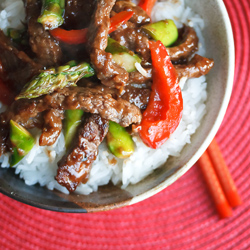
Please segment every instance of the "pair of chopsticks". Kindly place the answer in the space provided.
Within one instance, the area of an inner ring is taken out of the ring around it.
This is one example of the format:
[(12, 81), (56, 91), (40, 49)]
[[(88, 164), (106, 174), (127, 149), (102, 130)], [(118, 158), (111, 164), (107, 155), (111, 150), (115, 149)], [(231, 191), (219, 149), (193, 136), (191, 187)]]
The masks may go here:
[(217, 210), (221, 218), (224, 218), (232, 216), (232, 208), (239, 206), (242, 202), (234, 182), (229, 171), (225, 161), (218, 145), (215, 139), (213, 140), (207, 149), (200, 158), (198, 162), (206, 183), (210, 192), (214, 202)]

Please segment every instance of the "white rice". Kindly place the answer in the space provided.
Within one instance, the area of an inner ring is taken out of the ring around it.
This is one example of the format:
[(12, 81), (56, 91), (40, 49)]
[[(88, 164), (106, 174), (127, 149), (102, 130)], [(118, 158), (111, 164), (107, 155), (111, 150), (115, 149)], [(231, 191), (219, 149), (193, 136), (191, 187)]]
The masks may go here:
[(0, 30), (1, 28), (4, 32), (8, 29), (6, 28), (21, 28), (23, 27), (23, 23), (25, 19), (25, 11), (23, 5), (23, 1), (19, 0), (5, 0), (0, 2)]
[[(180, 84), (181, 85), (184, 104), (183, 117), (177, 129), (166, 143), (157, 150), (152, 149), (144, 145), (138, 136), (133, 137), (136, 147), (135, 151), (129, 159), (122, 160), (117, 158), (110, 154), (106, 146), (105, 141), (100, 145), (98, 157), (92, 166), (88, 183), (79, 185), (76, 191), (77, 193), (87, 195), (92, 192), (98, 190), (98, 186), (107, 184), (111, 181), (116, 185), (120, 185), (124, 188), (131, 184), (139, 182), (167, 160), (169, 156), (179, 156), (184, 145), (191, 142), (191, 136), (199, 126), (200, 122), (206, 111), (206, 107), (205, 102), (207, 97), (206, 88), (206, 79), (204, 76), (196, 79), (181, 79)], [(54, 179), (57, 169), (57, 162), (65, 152), (63, 135), (62, 133), (53, 147), (40, 147), (37, 143), (27, 156), (16, 166), (15, 172), (21, 176), (27, 185), (39, 184), (46, 187), (51, 190), (56, 189), (68, 194), (67, 189), (59, 185)], [(205, 56), (205, 49), (201, 31), (204, 27), (204, 21), (188, 7), (185, 7), (184, 0), (169, 0), (167, 1), (158, 1), (152, 11), (152, 20), (156, 21), (168, 18), (173, 19), (179, 28), (183, 23), (187, 23), (195, 28), (200, 40), (200, 48), (198, 53)], [(8, 27), (19, 27), (21, 24), (20, 20), (24, 20), (24, 13), (22, 0), (6, 0), (2, 2), (0, 10), (0, 28), (4, 30)], [(0, 158), (1, 167), (9, 167), (9, 153)], [(0, 112), (4, 111), (5, 107), (0, 104)]]

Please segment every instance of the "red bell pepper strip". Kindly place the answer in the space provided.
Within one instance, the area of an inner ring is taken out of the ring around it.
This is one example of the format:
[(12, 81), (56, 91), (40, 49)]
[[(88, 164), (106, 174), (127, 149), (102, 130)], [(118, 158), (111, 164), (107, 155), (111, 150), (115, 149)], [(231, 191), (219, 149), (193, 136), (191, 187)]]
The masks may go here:
[(147, 108), (146, 109), (143, 114), (142, 121), (139, 127), (139, 134), (144, 143), (150, 147), (155, 149), (161, 146), (177, 128), (182, 117), (183, 105), (182, 93), (179, 85), (177, 73), (172, 64), (170, 58), (164, 45), (159, 41), (155, 42), (150, 42), (150, 46), (153, 69), (153, 77), (152, 90)]
[(110, 23), (109, 34), (116, 30), (118, 27), (124, 24), (133, 16), (134, 12), (135, 11), (123, 11), (121, 12), (120, 12), (116, 14), (112, 17), (110, 19)]
[(156, 0), (140, 0), (139, 4), (137, 5), (140, 7), (144, 10), (146, 11), (146, 13), (150, 16), (151, 14), (151, 10), (152, 12), (153, 7), (155, 4)]
[(86, 36), (87, 34), (88, 29), (87, 28), (78, 30), (67, 30), (60, 28), (55, 28), (57, 29), (50, 30), (50, 34), (55, 38), (63, 42), (70, 44), (81, 44), (86, 42), (87, 40)]
[[(50, 30), (50, 34), (55, 38), (63, 42), (70, 44), (81, 44), (87, 42), (87, 36), (88, 28), (77, 30), (65, 30), (61, 28), (55, 28), (57, 29)], [(110, 18), (110, 26), (109, 33), (113, 32), (114, 31), (121, 25), (125, 23), (133, 16), (134, 12), (132, 11), (122, 11)]]

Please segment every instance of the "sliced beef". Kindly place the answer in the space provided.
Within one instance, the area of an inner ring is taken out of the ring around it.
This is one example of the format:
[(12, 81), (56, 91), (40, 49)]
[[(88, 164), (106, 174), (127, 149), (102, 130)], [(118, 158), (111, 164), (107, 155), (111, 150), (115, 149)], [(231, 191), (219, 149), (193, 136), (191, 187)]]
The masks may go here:
[(129, 26), (127, 28), (128, 23), (127, 25), (122, 26), (115, 31), (111, 33), (111, 37), (122, 45), (126, 47), (140, 56), (142, 60), (142, 65), (146, 64), (151, 61), (150, 57), (151, 55), (148, 42), (149, 40), (148, 36), (144, 33), (140, 27), (137, 27), (133, 28)]
[(63, 113), (62, 111), (56, 109), (52, 109), (47, 111), (46, 111), (43, 117), (44, 119), (44, 121), (43, 130), (39, 140), (39, 145), (42, 146), (50, 146), (54, 144), (59, 136), (61, 132), (62, 128), (62, 119), (64, 118)]
[(20, 92), (23, 87), (34, 75), (38, 73), (41, 66), (37, 64), (25, 53), (23, 51), (19, 51), (13, 44), (9, 38), (4, 35), (4, 34), (0, 29), (0, 56), (1, 68), (0, 77), (10, 86), (8, 86), (12, 91), (16, 93), (16, 94)]
[(123, 68), (113, 62), (112, 58), (112, 54), (104, 52), (107, 46), (108, 32), (110, 24), (110, 14), (113, 7), (115, 3), (115, 0), (108, 1), (102, 0), (97, 0), (96, 8), (90, 24), (88, 37), (90, 38), (88, 42), (90, 50), (90, 56), (91, 62), (95, 69), (97, 77), (104, 85), (112, 87), (121, 88), (126, 85), (126, 83), (128, 80), (128, 72)]
[(137, 107), (118, 97), (112, 95), (112, 91), (110, 94), (109, 88), (98, 88), (69, 87), (49, 95), (45, 95), (39, 98), (33, 99), (21, 99), (14, 102), (8, 110), (0, 115), (0, 125), (7, 124), (12, 119), (24, 127), (28, 124), (30, 124), (29, 120), (36, 117), (40, 113), (52, 109), (64, 110), (69, 109), (78, 109), (80, 108), (86, 112), (98, 114), (105, 119), (111, 120), (125, 127), (129, 126), (132, 123), (139, 123), (141, 120), (141, 112)]
[(41, 12), (41, 0), (25, 0), (26, 14), (26, 18), (28, 25), (29, 42), (32, 50), (36, 56), (36, 60), (45, 67), (48, 67), (58, 65), (62, 62), (62, 51), (60, 47), (59, 42), (52, 37), (48, 31), (44, 30), (42, 24), (38, 23), (37, 20)]
[(189, 59), (198, 49), (198, 39), (197, 35), (195, 31), (192, 27), (186, 26), (184, 26), (180, 33), (181, 40), (182, 40), (180, 44), (176, 46), (167, 48), (167, 50), (171, 59), (172, 62), (177, 63), (186, 63)]
[(129, 75), (129, 79), (128, 84), (133, 84), (131, 83), (138, 84), (146, 84), (151, 81), (152, 81), (152, 69), (151, 67), (149, 68), (144, 68), (147, 74), (148, 75), (142, 75), (140, 72), (136, 71), (130, 73)]
[(186, 64), (182, 64), (176, 65), (174, 66), (177, 71), (179, 79), (182, 77), (193, 78), (197, 78), (203, 75), (207, 75), (214, 65), (214, 61), (211, 59), (206, 58), (197, 54)]
[(114, 88), (104, 87), (93, 82), (87, 81), (85, 81), (80, 84), (82, 84), (86, 87), (92, 88), (106, 94), (110, 94), (114, 99), (116, 99), (120, 98), (134, 105), (140, 109), (145, 109), (148, 103), (149, 96), (151, 91), (151, 81), (150, 83), (134, 84), (130, 84), (125, 87), (122, 92)]
[(127, 87), (125, 90), (125, 92), (122, 96), (121, 94), (121, 98), (133, 104), (139, 108), (143, 110), (146, 109), (147, 105), (148, 104), (151, 91), (151, 89), (149, 88), (141, 88)]
[(36, 55), (39, 63), (46, 67), (54, 66), (56, 65), (60, 65), (62, 61), (62, 52), (58, 41), (57, 41), (50, 35), (49, 31), (44, 30), (42, 25), (41, 24), (36, 22), (36, 18), (32, 19), (31, 19), (28, 25), (28, 30), (30, 37), (29, 43), (30, 43), (32, 50)]
[[(197, 54), (195, 54), (193, 58), (189, 61), (188, 61), (184, 64), (175, 64), (174, 67), (178, 73), (178, 77), (179, 79), (183, 77), (192, 78), (197, 78), (203, 75), (204, 75), (208, 74), (211, 69), (212, 69), (214, 65), (214, 61), (205, 57), (203, 57)], [(150, 86), (150, 84), (152, 80), (152, 68), (146, 68), (147, 76), (144, 76), (138, 72), (131, 72), (130, 74), (130, 78), (128, 82), (129, 85), (136, 83), (143, 86), (146, 82), (146, 86)]]
[(103, 140), (106, 135), (108, 131), (108, 120), (102, 118), (98, 115), (91, 115), (85, 119), (79, 130), (79, 134), (73, 143), (72, 147), (67, 155), (64, 156), (62, 160), (58, 164), (58, 169), (56, 179), (60, 185), (64, 186), (71, 192), (75, 191), (76, 187), (82, 182), (86, 182), (88, 180), (90, 169), (92, 164), (96, 158), (98, 153), (98, 147)]
[(80, 29), (88, 27), (90, 23), (91, 17), (94, 11), (96, 3), (96, 0), (86, 0), (82, 1), (76, 0), (66, 0), (65, 5), (66, 3), (65, 9), (64, 20), (65, 20), (64, 24), (64, 28), (72, 30), (73, 29)]

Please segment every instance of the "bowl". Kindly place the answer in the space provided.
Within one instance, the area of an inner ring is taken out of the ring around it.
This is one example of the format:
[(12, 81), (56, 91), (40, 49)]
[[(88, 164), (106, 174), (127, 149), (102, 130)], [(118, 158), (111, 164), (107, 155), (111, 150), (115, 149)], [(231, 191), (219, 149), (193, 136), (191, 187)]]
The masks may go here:
[(4, 194), (14, 199), (27, 204), (44, 209), (63, 212), (94, 212), (108, 210), (133, 204), (143, 200), (161, 191), (174, 182), (192, 167), (206, 149), (218, 130), (224, 116), (231, 94), (233, 84), (234, 62), (234, 47), (232, 31), (228, 15), (222, 0), (198, 1), (186, 0), (187, 4), (196, 12), (202, 16), (205, 21), (205, 27), (206, 31), (204, 35), (206, 43), (207, 54), (215, 60), (215, 67), (207, 76), (208, 87), (207, 88), (208, 96), (207, 103), (207, 112), (195, 134), (192, 137), (192, 143), (185, 146), (179, 157), (172, 157), (163, 165), (142, 181), (135, 185), (131, 185), (124, 189), (111, 185), (100, 187), (98, 191), (87, 196), (74, 194), (67, 195), (56, 191), (51, 191), (37, 185), (33, 186), (27, 186), (19, 177), (15, 175), (13, 169), (0, 169), (0, 191)]

